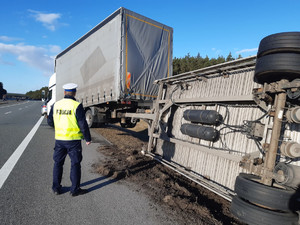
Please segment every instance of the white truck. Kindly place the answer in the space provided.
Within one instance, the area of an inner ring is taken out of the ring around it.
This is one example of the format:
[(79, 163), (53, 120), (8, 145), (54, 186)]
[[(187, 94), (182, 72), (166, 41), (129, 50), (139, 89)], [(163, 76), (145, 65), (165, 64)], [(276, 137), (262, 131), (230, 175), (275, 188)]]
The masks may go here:
[(49, 80), (48, 88), (47, 101), (47, 115), (49, 115), (51, 107), (55, 102), (56, 100), (56, 75), (55, 73), (53, 74), (52, 75)]
[(55, 63), (55, 72), (51, 77), (49, 83), (49, 95), (47, 108), (49, 112), (54, 102), (63, 98), (63, 85), (70, 82), (78, 84), (76, 99), (83, 104), (86, 114), (86, 118), (90, 127), (100, 123), (115, 122), (120, 122), (123, 127), (132, 127), (136, 125), (136, 120), (124, 117), (126, 112), (131, 112), (135, 113), (148, 109), (157, 95), (158, 87), (152, 83), (156, 80), (171, 76), (172, 72), (172, 40), (173, 30), (172, 28), (150, 19), (124, 8), (120, 8), (78, 40), (56, 56)]

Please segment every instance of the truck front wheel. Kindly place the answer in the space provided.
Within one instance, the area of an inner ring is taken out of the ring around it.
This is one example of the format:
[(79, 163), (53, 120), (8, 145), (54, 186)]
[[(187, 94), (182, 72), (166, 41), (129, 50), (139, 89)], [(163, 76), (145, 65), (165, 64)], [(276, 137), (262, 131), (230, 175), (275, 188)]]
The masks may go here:
[(85, 114), (86, 119), (87, 123), (90, 128), (93, 126), (94, 120), (91, 110), (90, 109), (86, 111)]

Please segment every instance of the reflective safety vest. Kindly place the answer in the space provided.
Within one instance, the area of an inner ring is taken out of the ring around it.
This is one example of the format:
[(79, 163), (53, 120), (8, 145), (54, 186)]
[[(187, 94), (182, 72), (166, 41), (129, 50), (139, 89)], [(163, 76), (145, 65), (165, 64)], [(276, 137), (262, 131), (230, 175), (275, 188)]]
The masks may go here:
[(76, 117), (76, 110), (78, 106), (80, 103), (72, 99), (70, 99), (64, 98), (54, 104), (53, 112), (53, 116), (55, 131), (55, 139), (58, 140), (79, 140), (83, 139), (83, 135), (78, 125)]

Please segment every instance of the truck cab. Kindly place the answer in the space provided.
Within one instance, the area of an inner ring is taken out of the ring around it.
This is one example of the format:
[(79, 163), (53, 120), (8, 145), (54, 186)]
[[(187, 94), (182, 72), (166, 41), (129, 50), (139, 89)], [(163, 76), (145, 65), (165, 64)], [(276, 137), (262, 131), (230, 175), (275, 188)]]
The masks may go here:
[(49, 115), (52, 105), (56, 102), (56, 73), (55, 73), (50, 77), (49, 82), (48, 88), (47, 105), (47, 115)]

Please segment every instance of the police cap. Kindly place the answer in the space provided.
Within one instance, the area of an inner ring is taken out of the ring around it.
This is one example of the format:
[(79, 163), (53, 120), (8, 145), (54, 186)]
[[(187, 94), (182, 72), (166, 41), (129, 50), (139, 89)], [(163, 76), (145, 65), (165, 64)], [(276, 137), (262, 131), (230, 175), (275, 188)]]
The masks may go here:
[(68, 83), (64, 85), (63, 84), (63, 88), (65, 91), (72, 92), (76, 92), (76, 87), (77, 89), (78, 85), (74, 83)]

